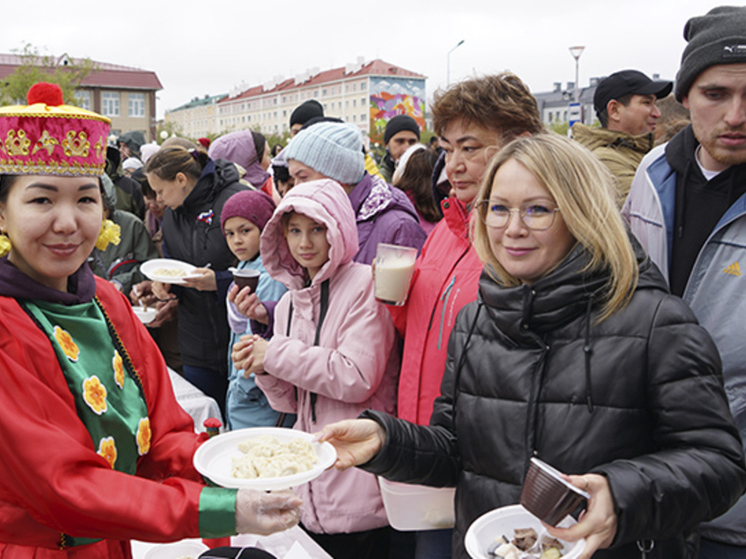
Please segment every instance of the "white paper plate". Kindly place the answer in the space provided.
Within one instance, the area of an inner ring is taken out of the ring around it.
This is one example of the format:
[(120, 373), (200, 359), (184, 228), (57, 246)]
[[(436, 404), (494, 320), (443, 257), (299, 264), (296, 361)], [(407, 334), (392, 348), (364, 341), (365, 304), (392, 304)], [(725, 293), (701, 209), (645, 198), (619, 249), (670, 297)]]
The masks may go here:
[(154, 307), (149, 307), (146, 309), (142, 306), (133, 306), (132, 309), (134, 313), (144, 324), (148, 324), (154, 320), (157, 314), (157, 309)]
[[(503, 535), (509, 539), (513, 538), (515, 528), (533, 528), (540, 537), (545, 531), (539, 519), (531, 514), (522, 505), (512, 505), (493, 510), (482, 515), (473, 522), (466, 533), (464, 543), (467, 551), (472, 559), (494, 559), (494, 556), (488, 555), (487, 550), (499, 537)], [(585, 538), (574, 542), (561, 541), (565, 546), (562, 552), (562, 559), (570, 559), (577, 558), (585, 547)], [(577, 522), (569, 515), (557, 525), (561, 527), (569, 527)]]
[(172, 543), (164, 544), (157, 544), (147, 550), (143, 559), (180, 559), (185, 558), (197, 559), (203, 553), (209, 550), (209, 547), (197, 539), (191, 539)]
[[(140, 268), (141, 272), (152, 281), (158, 281), (163, 283), (178, 284), (184, 284), (183, 279), (192, 276), (196, 267), (188, 263), (172, 259), (153, 259), (142, 264)], [(185, 273), (187, 276), (174, 276), (159, 274), (159, 272), (165, 269), (172, 270), (179, 270)]]
[[(231, 431), (217, 435), (202, 444), (194, 454), (193, 463), (197, 471), (217, 485), (232, 488), (246, 488), (260, 490), (278, 490), (291, 488), (313, 480), (336, 462), (336, 451), (330, 443), (314, 443), (312, 434), (288, 428), (265, 427), (267, 428), (250, 428)], [(311, 442), (318, 455), (318, 461), (314, 467), (307, 471), (285, 477), (254, 479), (239, 479), (232, 476), (232, 458), (244, 455), (238, 448), (239, 443), (251, 438), (269, 434), (283, 441), (301, 438)]]

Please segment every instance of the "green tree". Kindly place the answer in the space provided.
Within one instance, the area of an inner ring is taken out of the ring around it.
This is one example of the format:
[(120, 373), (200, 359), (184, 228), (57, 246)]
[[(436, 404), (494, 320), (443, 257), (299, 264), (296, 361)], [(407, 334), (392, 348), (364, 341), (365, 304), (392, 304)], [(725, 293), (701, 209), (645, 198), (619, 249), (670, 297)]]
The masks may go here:
[(62, 91), (65, 103), (72, 105), (78, 105), (74, 92), (79, 88), (81, 82), (96, 69), (94, 62), (89, 59), (76, 59), (73, 63), (72, 59), (64, 58), (69, 64), (60, 64), (58, 59), (50, 55), (42, 55), (36, 47), (27, 43), (22, 49), (16, 49), (12, 51), (21, 57), (21, 64), (4, 81), (0, 82), (0, 105), (25, 104), (26, 94), (32, 85), (41, 81), (59, 84)]

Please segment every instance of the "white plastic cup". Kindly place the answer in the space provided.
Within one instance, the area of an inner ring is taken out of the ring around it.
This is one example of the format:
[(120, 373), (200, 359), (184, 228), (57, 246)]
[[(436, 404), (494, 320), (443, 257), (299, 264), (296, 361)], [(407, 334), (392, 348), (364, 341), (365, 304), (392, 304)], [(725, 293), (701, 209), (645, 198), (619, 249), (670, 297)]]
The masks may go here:
[(375, 264), (375, 296), (378, 301), (388, 305), (401, 306), (405, 304), (417, 256), (416, 248), (378, 243)]

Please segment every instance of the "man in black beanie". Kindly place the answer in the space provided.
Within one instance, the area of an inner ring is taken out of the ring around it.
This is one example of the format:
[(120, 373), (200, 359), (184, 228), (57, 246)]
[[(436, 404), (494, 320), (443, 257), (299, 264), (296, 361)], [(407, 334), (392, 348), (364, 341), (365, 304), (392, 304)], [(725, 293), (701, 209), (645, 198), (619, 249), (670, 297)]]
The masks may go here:
[(322, 104), (311, 98), (295, 108), (291, 114), (290, 121), (290, 126), (291, 136), (295, 136), (310, 119), (324, 116), (324, 110)]
[[(672, 292), (688, 302), (700, 322), (714, 338), (722, 357), (724, 382), (731, 409), (742, 438), (746, 439), (746, 347), (744, 343), (745, 290), (746, 268), (740, 269), (740, 260), (746, 265), (746, 7), (717, 7), (705, 15), (689, 19), (683, 31), (687, 42), (676, 79), (675, 96), (690, 111), (691, 123), (668, 143), (651, 151), (640, 164), (622, 211), (636, 235), (668, 281)], [(742, 497), (730, 511), (710, 511), (703, 502), (704, 511), (723, 515), (701, 525), (700, 559), (746, 558), (746, 498)]]
[(380, 167), (381, 174), (386, 181), (390, 183), (397, 164), (401, 157), (408, 148), (418, 142), (420, 137), (420, 128), (416, 121), (409, 115), (396, 115), (388, 121), (384, 133), (384, 144), (387, 149)]

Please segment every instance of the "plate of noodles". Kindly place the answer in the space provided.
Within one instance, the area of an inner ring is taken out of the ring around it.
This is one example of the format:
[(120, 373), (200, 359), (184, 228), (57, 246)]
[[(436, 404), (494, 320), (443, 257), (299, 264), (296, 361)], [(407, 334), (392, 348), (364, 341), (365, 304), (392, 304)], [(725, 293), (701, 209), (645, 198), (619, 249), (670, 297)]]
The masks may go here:
[(143, 274), (151, 280), (164, 283), (177, 284), (182, 284), (184, 279), (190, 277), (194, 277), (195, 266), (178, 260), (161, 258), (147, 261), (141, 265), (140, 269)]
[(240, 429), (220, 434), (203, 443), (194, 454), (193, 462), (197, 471), (217, 485), (232, 488), (246, 488), (260, 490), (277, 490), (291, 488), (313, 480), (336, 462), (336, 451), (331, 444), (314, 442), (312, 434), (288, 428), (263, 427)]

